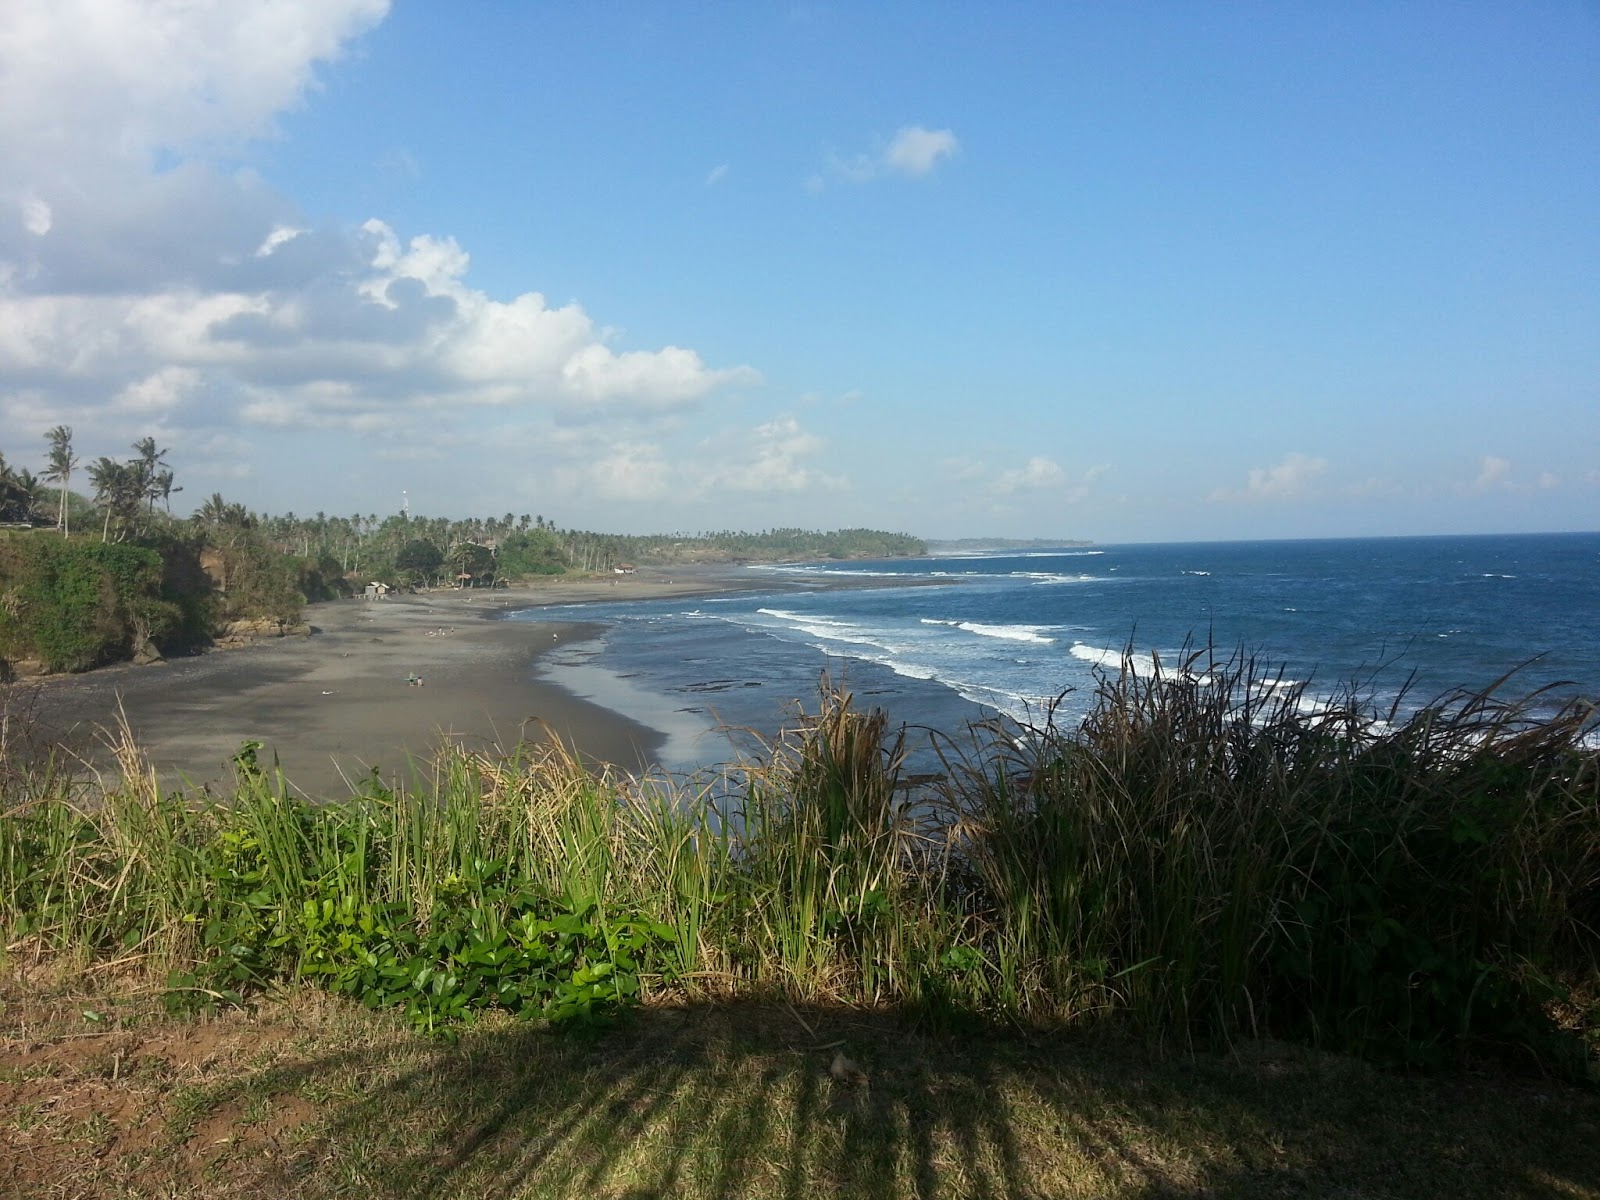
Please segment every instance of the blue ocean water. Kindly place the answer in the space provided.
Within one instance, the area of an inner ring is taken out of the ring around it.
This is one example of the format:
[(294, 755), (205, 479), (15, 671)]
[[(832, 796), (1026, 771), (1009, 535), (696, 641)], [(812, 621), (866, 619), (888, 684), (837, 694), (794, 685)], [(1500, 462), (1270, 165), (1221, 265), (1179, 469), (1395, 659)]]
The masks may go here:
[[(886, 708), (898, 720), (952, 732), (995, 710), (1027, 720), (1059, 697), (1058, 719), (1081, 716), (1093, 702), (1096, 669), (1118, 666), (1124, 646), (1173, 664), (1187, 643), (1253, 651), (1289, 679), (1309, 681), (1311, 697), (1336, 693), (1354, 680), (1381, 705), (1403, 693), (1412, 707), (1457, 687), (1483, 688), (1515, 669), (1506, 690), (1517, 695), (1558, 684), (1549, 697), (1600, 695), (1600, 533), (1102, 546), (903, 560), (748, 568), (756, 590), (718, 597), (572, 607), (608, 628), (604, 636), (549, 661), (550, 677), (671, 734), (667, 765), (682, 767), (726, 759), (727, 743), (700, 733), (716, 721), (771, 734), (793, 711), (794, 701), (814, 701), (819, 673), (827, 666), (863, 701)], [(519, 615), (538, 620), (549, 608)]]

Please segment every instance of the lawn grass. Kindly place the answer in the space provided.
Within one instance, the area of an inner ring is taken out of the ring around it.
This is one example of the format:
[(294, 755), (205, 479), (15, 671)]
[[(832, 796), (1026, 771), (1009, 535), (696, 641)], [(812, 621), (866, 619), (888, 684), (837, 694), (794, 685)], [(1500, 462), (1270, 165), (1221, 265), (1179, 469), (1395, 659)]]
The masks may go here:
[[(281, 993), (248, 1012), (177, 1021), (136, 997), (23, 988), (10, 982), (0, 1027), (0, 1193), (17, 1196), (534, 1197), (874, 1197), (1149, 1197), (1164, 1196), (1517, 1197), (1600, 1196), (1600, 1094), (1560, 1082), (1469, 1070), (1413, 1077), (1285, 1042), (1244, 1042), (1227, 1054), (1160, 1055), (1127, 1041), (1078, 1035), (928, 1034), (887, 1013), (781, 1005), (647, 1006), (606, 1030), (576, 1036), (497, 1017), (468, 1030), (454, 1046), (419, 1038), (399, 1021), (303, 988)], [(865, 1085), (841, 1083), (828, 1070), (841, 1049), (862, 1066)]]

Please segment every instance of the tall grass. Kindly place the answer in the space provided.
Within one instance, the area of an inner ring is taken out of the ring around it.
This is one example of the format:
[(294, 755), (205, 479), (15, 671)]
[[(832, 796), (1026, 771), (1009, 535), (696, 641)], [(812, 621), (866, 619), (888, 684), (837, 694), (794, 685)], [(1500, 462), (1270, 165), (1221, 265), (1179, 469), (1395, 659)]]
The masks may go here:
[(947, 769), (937, 785), (916, 787), (906, 774), (907, 731), (825, 682), (818, 709), (736, 768), (684, 782), (591, 772), (554, 740), (495, 754), (449, 747), (405, 786), (372, 780), (338, 803), (306, 804), (245, 747), (230, 800), (167, 794), (125, 738), (119, 778), (96, 790), (58, 770), (6, 773), (0, 831), (0, 913), (9, 954), (67, 954), (136, 963), (183, 995), (232, 999), (298, 975), (377, 1003), (405, 1003), (423, 1028), (437, 1028), (490, 1003), (559, 1018), (629, 1001), (637, 990), (894, 1006), (945, 1019), (968, 1013), (1047, 1026), (1111, 1022), (1160, 1042), (1261, 1034), (1297, 1037), (1387, 1060), (1434, 1064), (1469, 1046), (1497, 1045), (1577, 1064), (1600, 1021), (1600, 756), (1586, 744), (1594, 709), (1574, 703), (1545, 718), (1493, 693), (1448, 695), (1408, 716), (1374, 712), (1354, 693), (1320, 701), (1245, 657), (1194, 653), (1168, 668), (1105, 675), (1094, 711), (1078, 728), (998, 720), (936, 743)]

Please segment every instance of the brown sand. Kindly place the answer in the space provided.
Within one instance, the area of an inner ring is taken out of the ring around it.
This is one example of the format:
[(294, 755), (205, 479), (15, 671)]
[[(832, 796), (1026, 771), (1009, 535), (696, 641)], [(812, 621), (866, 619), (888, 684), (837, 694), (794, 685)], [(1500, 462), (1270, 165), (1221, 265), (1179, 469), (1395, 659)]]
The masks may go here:
[[(376, 766), (388, 781), (406, 773), (413, 757), (422, 768), (443, 737), (481, 747), (558, 736), (587, 759), (634, 770), (650, 765), (661, 735), (535, 677), (534, 661), (552, 647), (593, 636), (598, 628), (569, 621), (531, 622), (485, 619), (507, 610), (584, 601), (642, 599), (733, 590), (739, 586), (725, 571), (675, 569), (613, 579), (562, 581), (511, 591), (449, 591), (312, 605), (305, 612), (316, 633), (142, 667), (122, 666), (0, 691), (15, 728), (59, 740), (98, 766), (109, 762), (102, 736), (124, 713), (136, 739), (167, 782), (227, 786), (230, 759), (245, 741), (261, 741), (263, 763), (277, 755), (290, 782), (312, 796), (338, 797)], [(422, 687), (407, 684), (412, 672), (423, 679)]]

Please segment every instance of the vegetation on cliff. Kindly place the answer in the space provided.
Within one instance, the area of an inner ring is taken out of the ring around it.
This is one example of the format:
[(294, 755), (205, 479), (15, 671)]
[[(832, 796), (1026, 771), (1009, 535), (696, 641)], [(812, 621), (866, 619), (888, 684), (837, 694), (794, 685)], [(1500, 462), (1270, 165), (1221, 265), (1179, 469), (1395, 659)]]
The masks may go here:
[(1166, 1046), (1272, 1035), (1406, 1066), (1443, 1066), (1468, 1053), (1505, 1054), (1586, 1076), (1600, 1033), (1600, 754), (1585, 745), (1595, 714), (1577, 706), (1545, 721), (1486, 696), (1450, 696), (1391, 727), (1355, 699), (1312, 710), (1249, 662), (1197, 659), (1166, 676), (1108, 675), (1096, 710), (1078, 730), (994, 724), (964, 741), (938, 738), (948, 771), (933, 783), (905, 776), (906, 731), (833, 691), (778, 743), (722, 779), (669, 782), (592, 775), (557, 746), (522, 747), (507, 756), (454, 747), (412, 784), (374, 779), (340, 804), (302, 802), (245, 746), (232, 801), (163, 793), (130, 746), (122, 781), (86, 805), (80, 781), (19, 767), (0, 779), (0, 916), (13, 951), (136, 960), (168, 987), (174, 1005), (237, 1003), (276, 982), (302, 980), (448, 1035), (490, 1009), (561, 1023), (586, 1020), (648, 996), (892, 1007), (938, 1026), (990, 1021), (1031, 1027), (1113, 1029)]

